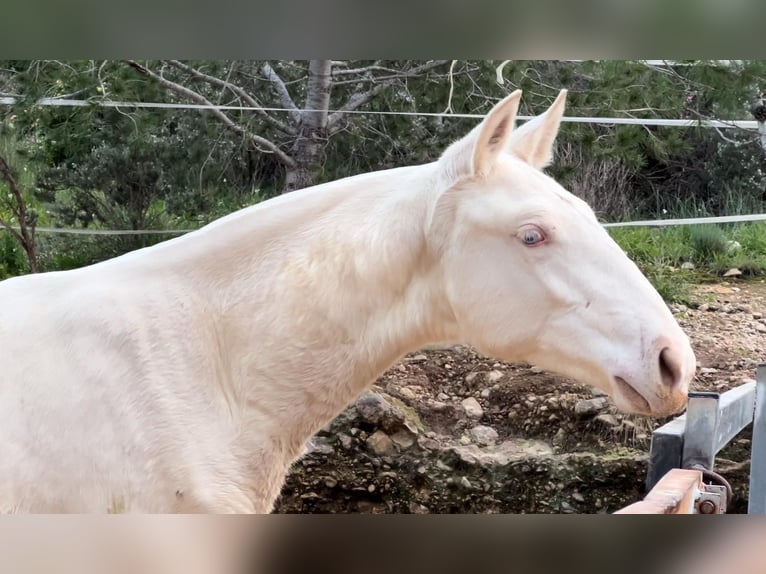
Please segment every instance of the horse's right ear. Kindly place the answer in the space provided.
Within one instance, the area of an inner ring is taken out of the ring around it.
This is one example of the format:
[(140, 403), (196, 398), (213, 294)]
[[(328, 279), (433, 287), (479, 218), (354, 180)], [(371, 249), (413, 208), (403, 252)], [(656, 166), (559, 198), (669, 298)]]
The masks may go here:
[(455, 180), (463, 177), (484, 176), (491, 172), (498, 156), (507, 151), (521, 96), (521, 90), (516, 90), (493, 107), (481, 123), (477, 126), (467, 135), (450, 146), (444, 153), (440, 159), (450, 179)]

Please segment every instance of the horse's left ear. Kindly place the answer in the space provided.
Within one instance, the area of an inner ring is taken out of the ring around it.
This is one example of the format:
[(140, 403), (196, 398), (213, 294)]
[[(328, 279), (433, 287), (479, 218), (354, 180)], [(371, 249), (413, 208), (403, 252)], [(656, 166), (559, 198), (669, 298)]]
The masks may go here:
[(515, 156), (537, 169), (541, 169), (550, 164), (553, 158), (553, 144), (558, 133), (566, 102), (567, 90), (561, 90), (557, 98), (546, 112), (527, 122), (512, 132), (510, 136), (507, 149)]
[(491, 172), (498, 158), (507, 152), (510, 139), (514, 126), (515, 118), (521, 96), (521, 90), (516, 90), (493, 107), (481, 123), (476, 126), (469, 134), (454, 143), (442, 154), (440, 161), (449, 179), (454, 181), (464, 177), (484, 176)]

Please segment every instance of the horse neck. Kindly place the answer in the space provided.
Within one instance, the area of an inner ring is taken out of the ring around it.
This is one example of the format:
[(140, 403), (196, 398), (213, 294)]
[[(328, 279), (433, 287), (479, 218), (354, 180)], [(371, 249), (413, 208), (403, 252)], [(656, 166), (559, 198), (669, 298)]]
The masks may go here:
[(249, 402), (274, 411), (290, 404), (290, 419), (300, 405), (315, 410), (304, 417), (303, 434), (313, 432), (332, 417), (402, 355), (429, 342), (454, 339), (454, 319), (443, 292), (438, 261), (427, 245), (426, 230), (435, 199), (432, 165), (370, 174), (313, 188), (216, 223), (198, 237), (201, 247), (187, 246), (187, 254), (199, 249), (202, 254), (191, 268), (204, 276), (210, 299), (216, 301), (226, 349), (249, 381), (258, 381), (258, 387), (245, 389)]

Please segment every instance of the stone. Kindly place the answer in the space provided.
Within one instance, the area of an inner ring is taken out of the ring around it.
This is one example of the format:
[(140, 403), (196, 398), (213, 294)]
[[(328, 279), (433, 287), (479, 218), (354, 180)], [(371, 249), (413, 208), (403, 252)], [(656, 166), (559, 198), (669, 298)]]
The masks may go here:
[(483, 398), (487, 398), (489, 397), (491, 393), (491, 389), (483, 389), (480, 394), (481, 397)]
[(467, 489), (471, 489), (472, 485), (470, 481), (469, 481), (467, 477), (463, 476), (460, 480), (460, 485), (465, 488)]
[(366, 442), (368, 448), (375, 454), (379, 456), (389, 456), (395, 454), (395, 449), (394, 444), (390, 437), (385, 432), (378, 430), (369, 437)]
[(487, 446), (495, 444), (497, 441), (499, 436), (496, 430), (491, 427), (484, 425), (477, 425), (469, 430), (469, 435), (473, 442), (483, 446)]
[(695, 269), (695, 265), (691, 262), (685, 262), (681, 264), (681, 269), (684, 270), (691, 270)]
[(532, 366), (530, 369), (531, 372), (537, 374), (543, 373), (544, 371), (543, 369), (537, 366)]
[(742, 271), (737, 268), (731, 268), (722, 275), (725, 277), (729, 277), (738, 276), (742, 275)]
[(338, 436), (339, 439), (341, 444), (344, 449), (348, 450), (352, 447), (352, 443), (353, 439), (349, 435), (342, 433), (341, 432)]
[(306, 453), (309, 454), (315, 453), (326, 454), (332, 454), (334, 451), (333, 447), (328, 443), (326, 438), (314, 436), (308, 441), (306, 445)]
[(500, 444), (482, 448), (474, 444), (463, 446), (453, 446), (449, 448), (462, 462), (473, 466), (488, 467), (505, 466), (514, 461), (518, 461), (535, 457), (552, 455), (552, 447), (543, 441), (518, 439), (511, 441), (505, 441)]
[(577, 402), (574, 408), (575, 415), (579, 417), (589, 417), (597, 414), (608, 407), (609, 403), (608, 398), (604, 396), (605, 397), (598, 397), (591, 399), (584, 399)]
[(504, 372), (497, 370), (491, 370), (487, 375), (487, 380), (491, 383), (497, 382), (499, 380), (504, 376)]
[(756, 331), (763, 333), (766, 333), (766, 325), (763, 325), (765, 324), (759, 322), (754, 324)]
[(412, 400), (416, 399), (417, 395), (416, 387), (410, 386), (404, 386), (399, 389), (399, 393), (401, 397), (408, 400)]
[(409, 448), (414, 445), (417, 438), (415, 434), (408, 430), (402, 429), (391, 435), (391, 441), (395, 444), (400, 448), (404, 450)]
[(388, 402), (381, 394), (372, 392), (366, 392), (358, 398), (355, 404), (356, 409), (363, 420), (370, 424), (381, 425), (389, 419), (396, 419), (400, 421), (404, 420), (404, 414)]
[(417, 441), (419, 447), (425, 450), (435, 450), (439, 448), (439, 443), (435, 440), (433, 438), (429, 438), (424, 436), (420, 436)]
[(425, 506), (421, 504), (417, 503), (413, 501), (409, 503), (409, 509), (412, 514), (430, 514), (430, 510)]
[(469, 397), (460, 402), (467, 416), (471, 418), (480, 419), (483, 415), (483, 409), (478, 401), (474, 397)]

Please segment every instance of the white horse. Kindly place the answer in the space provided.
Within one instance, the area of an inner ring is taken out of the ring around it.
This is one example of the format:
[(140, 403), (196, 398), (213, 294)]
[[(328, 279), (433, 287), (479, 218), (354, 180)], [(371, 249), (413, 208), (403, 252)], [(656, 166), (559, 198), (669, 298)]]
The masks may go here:
[(302, 190), (238, 211), (190, 234), (81, 269), (13, 278), (0, 284), (0, 512), (271, 512), (286, 474), (307, 441), (404, 354), (432, 342), (461, 342), (502, 360), (530, 362), (605, 390), (624, 411), (667, 416), (685, 407), (688, 384), (695, 371), (695, 358), (687, 338), (656, 291), (597, 221), (591, 209), (540, 170), (549, 163), (565, 103), (564, 90), (544, 115), (513, 129), (521, 92), (516, 91), (496, 105), (479, 125), (435, 162), (356, 176)]

